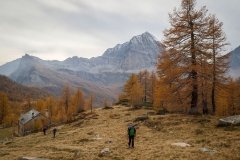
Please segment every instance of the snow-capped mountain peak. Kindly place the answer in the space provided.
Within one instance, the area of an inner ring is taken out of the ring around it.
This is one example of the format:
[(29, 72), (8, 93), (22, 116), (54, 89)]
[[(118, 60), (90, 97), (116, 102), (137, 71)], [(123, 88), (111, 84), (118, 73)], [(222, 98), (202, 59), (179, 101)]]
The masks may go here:
[[(162, 49), (161, 44), (157, 41), (155, 37), (148, 32), (143, 33), (143, 34), (135, 36), (129, 41), (122, 44), (118, 44), (113, 48), (107, 49), (102, 56), (94, 59), (95, 63), (101, 64), (103, 65), (98, 65), (98, 69), (102, 72), (114, 71), (115, 72), (137, 72), (143, 69), (152, 69), (154, 65), (156, 62), (158, 54), (161, 53)], [(93, 70), (93, 71), (97, 71), (97, 70), (96, 66)]]
[(143, 34), (135, 36), (130, 40), (130, 42), (135, 43), (140, 43), (145, 42), (146, 44), (146, 42), (150, 43), (148, 42), (153, 43), (155, 43), (157, 40), (153, 35), (148, 32), (144, 32)]

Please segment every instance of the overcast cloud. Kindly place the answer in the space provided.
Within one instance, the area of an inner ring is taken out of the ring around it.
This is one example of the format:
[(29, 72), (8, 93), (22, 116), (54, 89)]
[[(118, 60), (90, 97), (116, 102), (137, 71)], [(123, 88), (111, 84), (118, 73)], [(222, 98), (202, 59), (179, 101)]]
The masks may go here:
[[(163, 30), (169, 26), (168, 21), (168, 13), (172, 11), (175, 6), (178, 7), (181, 1), (179, 0), (0, 0), (0, 65), (20, 57), (27, 53), (45, 59), (54, 59), (63, 60), (68, 57), (76, 56), (88, 58), (101, 55), (108, 48), (114, 47), (117, 43), (122, 43), (129, 40), (132, 36), (140, 34), (147, 31), (153, 34), (157, 39), (161, 40)], [(206, 5), (210, 13), (216, 14), (220, 21), (224, 22), (224, 30), (231, 45), (228, 50), (233, 49), (240, 45), (240, 23), (239, 19), (240, 15), (240, 0), (198, 0), (198, 6)]]

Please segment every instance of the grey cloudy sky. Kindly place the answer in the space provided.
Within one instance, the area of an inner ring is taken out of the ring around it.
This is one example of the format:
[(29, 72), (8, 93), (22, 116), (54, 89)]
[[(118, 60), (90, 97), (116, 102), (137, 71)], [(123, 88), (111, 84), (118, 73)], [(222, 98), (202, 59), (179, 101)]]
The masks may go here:
[[(162, 33), (165, 28), (169, 27), (168, 20), (168, 13), (172, 11), (174, 7), (178, 7), (182, 0), (0, 0), (0, 65), (20, 57), (26, 53), (45, 59), (55, 59), (62, 60), (68, 57), (76, 56), (88, 58), (101, 55), (108, 48), (114, 47), (117, 43), (122, 43), (129, 40), (133, 36), (148, 31), (160, 40), (163, 38)], [(240, 15), (240, 0), (198, 0), (198, 6), (206, 5), (210, 13), (216, 14), (220, 21), (224, 22), (224, 29), (228, 39), (231, 44), (229, 50), (233, 49), (240, 45), (240, 23), (239, 19)]]

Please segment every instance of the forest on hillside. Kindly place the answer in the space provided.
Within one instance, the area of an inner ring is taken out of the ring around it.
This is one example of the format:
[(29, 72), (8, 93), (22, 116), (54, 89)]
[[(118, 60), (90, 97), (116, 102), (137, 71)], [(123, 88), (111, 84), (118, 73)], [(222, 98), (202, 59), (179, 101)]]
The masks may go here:
[[(71, 90), (69, 86), (65, 86), (60, 97), (49, 96), (45, 96), (42, 98), (36, 99), (32, 99), (28, 97), (22, 99), (22, 101), (13, 101), (9, 99), (6, 93), (0, 91), (0, 124), (3, 124), (4, 127), (17, 126), (20, 115), (25, 113), (34, 108), (35, 109), (40, 112), (49, 119), (51, 125), (54, 125), (67, 122), (71, 122), (76, 114), (81, 112), (85, 110), (92, 109), (93, 107), (94, 95), (90, 95), (89, 97), (85, 97), (80, 88), (75, 91)], [(36, 128), (41, 128), (44, 126), (41, 124), (36, 124)], [(107, 101), (105, 99), (104, 103), (107, 105)]]

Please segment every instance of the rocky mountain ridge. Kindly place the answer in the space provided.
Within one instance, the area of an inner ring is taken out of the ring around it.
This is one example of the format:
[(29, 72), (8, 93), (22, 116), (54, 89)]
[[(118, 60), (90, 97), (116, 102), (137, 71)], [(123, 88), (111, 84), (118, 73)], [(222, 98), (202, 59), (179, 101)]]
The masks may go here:
[(123, 84), (128, 78), (131, 73), (138, 72), (145, 69), (154, 70), (158, 55), (162, 52), (162, 47), (159, 41), (149, 33), (146, 32), (140, 35), (135, 36), (129, 41), (122, 44), (119, 44), (112, 48), (107, 49), (102, 56), (90, 58), (90, 59), (78, 57), (72, 57), (62, 61), (48, 61), (26, 54), (22, 57), (4, 65), (0, 66), (0, 74), (4, 75), (19, 83), (29, 86), (34, 86), (45, 89), (54, 94), (59, 95), (64, 85), (69, 85), (73, 88), (80, 88), (87, 94), (93, 93), (100, 99), (106, 97), (111, 99), (115, 99), (120, 91)]

